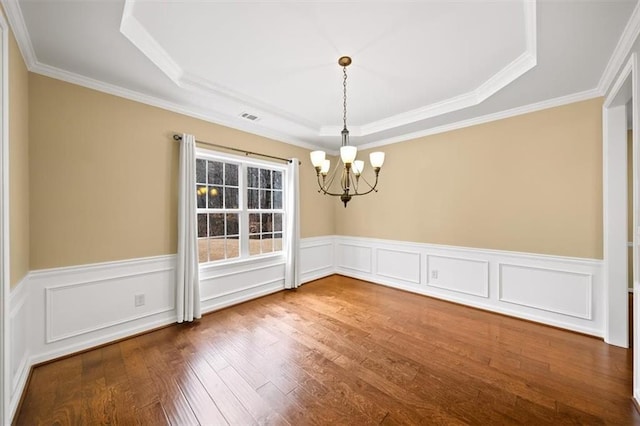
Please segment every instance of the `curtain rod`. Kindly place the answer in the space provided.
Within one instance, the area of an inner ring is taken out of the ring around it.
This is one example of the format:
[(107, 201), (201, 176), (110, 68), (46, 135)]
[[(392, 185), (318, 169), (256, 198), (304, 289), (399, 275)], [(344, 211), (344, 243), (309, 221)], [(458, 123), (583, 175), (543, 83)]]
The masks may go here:
[[(240, 149), (226, 146), (212, 143), (203, 141), (196, 140), (196, 143), (215, 147), (233, 151), (242, 153), (245, 155), (254, 155), (281, 161), (289, 163), (293, 160), (285, 158), (254, 152)], [(182, 141), (182, 136), (178, 134), (174, 134), (172, 138), (176, 141)], [(301, 164), (300, 160), (298, 164)]]

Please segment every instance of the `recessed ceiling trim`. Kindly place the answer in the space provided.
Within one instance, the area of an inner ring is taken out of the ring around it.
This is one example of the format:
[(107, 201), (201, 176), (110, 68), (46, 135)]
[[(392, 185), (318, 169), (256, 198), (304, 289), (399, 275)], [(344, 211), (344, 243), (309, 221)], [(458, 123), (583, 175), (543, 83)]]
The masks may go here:
[(36, 56), (21, 9), (17, 1), (5, 0), (0, 0), (0, 2), (4, 8), (6, 14), (24, 60), (29, 70), (36, 62)]
[(120, 27), (120, 32), (180, 88), (199, 94), (206, 94), (214, 98), (222, 97), (249, 106), (265, 117), (269, 115), (278, 117), (290, 122), (297, 128), (301, 127), (307, 132), (315, 134), (320, 125), (307, 120), (235, 91), (216, 84), (209, 80), (185, 71), (149, 33), (144, 26), (134, 15), (133, 11), (135, 4), (135, 0), (125, 0)]
[(183, 77), (183, 70), (155, 40), (138, 20), (133, 15), (134, 1), (126, 0), (124, 5), (122, 18), (120, 25), (120, 32), (150, 60), (172, 80), (177, 83)]
[[(248, 106), (263, 116), (272, 115), (288, 122), (287, 127), (302, 129), (314, 135), (327, 136), (339, 133), (339, 126), (324, 126), (295, 115), (215, 83), (208, 79), (197, 76), (182, 69), (147, 31), (134, 15), (134, 0), (125, 0), (121, 22), (120, 31), (146, 56), (179, 87), (197, 93), (203, 93), (213, 97), (222, 97)], [(474, 90), (442, 101), (373, 122), (354, 127), (351, 132), (354, 137), (373, 134), (455, 111), (479, 104), (518, 78), (536, 65), (536, 1), (523, 1), (523, 14), (526, 49), (523, 53)], [(267, 121), (263, 125), (268, 126)]]
[[(454, 112), (465, 108), (477, 105), (508, 85), (537, 65), (536, 1), (525, 2), (524, 16), (526, 43), (527, 48), (523, 53), (475, 89), (467, 93), (380, 120), (362, 125), (354, 128), (355, 131), (350, 131), (353, 136), (366, 136), (448, 113)], [(323, 126), (319, 131), (319, 136), (330, 136), (340, 132), (340, 126)]]

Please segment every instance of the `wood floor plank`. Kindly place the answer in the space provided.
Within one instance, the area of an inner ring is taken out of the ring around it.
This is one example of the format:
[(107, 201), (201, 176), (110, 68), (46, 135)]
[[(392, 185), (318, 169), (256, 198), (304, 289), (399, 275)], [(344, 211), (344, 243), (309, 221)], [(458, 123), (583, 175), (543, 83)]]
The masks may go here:
[(598, 339), (437, 300), (335, 275), (306, 285), (294, 291), (280, 292), (213, 313), (194, 323), (175, 325), (34, 368), (15, 425), (59, 424), (230, 425), (270, 424), (287, 425), (395, 425), (399, 424), (544, 425), (587, 424), (640, 425), (640, 417), (631, 400), (633, 351), (610, 346)]

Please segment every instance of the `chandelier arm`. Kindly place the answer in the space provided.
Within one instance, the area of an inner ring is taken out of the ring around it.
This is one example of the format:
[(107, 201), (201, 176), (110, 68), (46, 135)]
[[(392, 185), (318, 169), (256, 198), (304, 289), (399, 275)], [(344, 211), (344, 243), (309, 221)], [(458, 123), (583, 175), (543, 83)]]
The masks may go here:
[(376, 173), (376, 181), (374, 185), (372, 186), (368, 181), (363, 175), (360, 175), (360, 179), (362, 179), (366, 184), (369, 188), (374, 188), (377, 184), (377, 179), (378, 177)]
[(357, 196), (366, 195), (372, 192), (378, 192), (377, 188), (378, 180), (378, 173), (376, 173), (376, 178), (373, 186), (371, 186), (367, 181), (367, 185), (369, 185), (371, 189), (368, 190), (368, 191), (361, 193), (357, 193), (357, 192), (350, 195)]
[(326, 184), (325, 188), (329, 188), (332, 186), (335, 179), (339, 170), (340, 170), (340, 162), (335, 162), (337, 163), (332, 172), (330, 175), (328, 184)]
[(340, 196), (343, 194), (341, 193), (333, 193), (328, 191), (327, 188), (331, 187), (329, 186), (331, 185), (327, 185), (323, 187), (320, 181), (320, 175), (318, 172), (317, 178), (319, 189), (318, 193), (319, 192), (326, 195), (335, 196)]

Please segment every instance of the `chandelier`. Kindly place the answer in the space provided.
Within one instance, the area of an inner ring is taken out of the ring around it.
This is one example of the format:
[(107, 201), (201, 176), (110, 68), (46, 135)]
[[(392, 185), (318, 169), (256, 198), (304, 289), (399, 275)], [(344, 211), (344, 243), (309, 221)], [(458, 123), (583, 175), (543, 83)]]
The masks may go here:
[[(377, 190), (379, 172), (384, 162), (385, 156), (384, 152), (374, 152), (370, 154), (370, 162), (375, 174), (375, 180), (372, 186), (362, 175), (365, 164), (363, 160), (356, 160), (357, 147), (349, 145), (349, 132), (347, 128), (347, 67), (352, 63), (352, 59), (347, 56), (339, 57), (338, 64), (343, 67), (343, 130), (341, 131), (342, 141), (340, 152), (342, 167), (338, 164), (329, 175), (331, 164), (324, 151), (314, 151), (310, 153), (311, 161), (317, 172), (318, 192), (329, 196), (339, 196), (345, 207), (352, 197), (365, 195)], [(338, 175), (340, 171), (340, 191), (332, 192), (331, 188)], [(362, 181), (366, 186), (360, 188)]]

